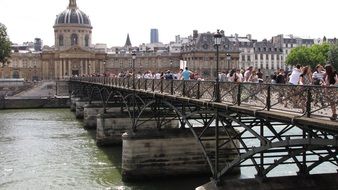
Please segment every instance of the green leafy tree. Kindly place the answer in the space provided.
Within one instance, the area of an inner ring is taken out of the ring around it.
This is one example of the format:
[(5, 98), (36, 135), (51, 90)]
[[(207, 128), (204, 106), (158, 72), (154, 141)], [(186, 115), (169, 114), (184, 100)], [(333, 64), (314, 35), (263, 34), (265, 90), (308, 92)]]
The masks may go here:
[(303, 65), (307, 65), (309, 63), (310, 57), (310, 52), (307, 47), (299, 46), (301, 47), (297, 47), (293, 49), (292, 49), (286, 60), (286, 64), (291, 65), (296, 65), (298, 64)]
[(337, 72), (338, 70), (338, 43), (335, 44), (331, 46), (329, 51), (328, 54), (328, 62), (334, 67)]
[(6, 26), (1, 23), (0, 24), (0, 63), (1, 63), (5, 64), (10, 56), (11, 50), (11, 43), (7, 34), (7, 30)]
[(286, 64), (291, 65), (295, 65), (299, 64), (304, 66), (307, 65), (314, 67), (318, 64), (325, 64), (328, 59), (328, 53), (330, 49), (330, 45), (325, 43), (324, 44), (318, 45), (314, 45), (310, 47), (306, 47), (302, 46), (292, 49), (286, 60)]

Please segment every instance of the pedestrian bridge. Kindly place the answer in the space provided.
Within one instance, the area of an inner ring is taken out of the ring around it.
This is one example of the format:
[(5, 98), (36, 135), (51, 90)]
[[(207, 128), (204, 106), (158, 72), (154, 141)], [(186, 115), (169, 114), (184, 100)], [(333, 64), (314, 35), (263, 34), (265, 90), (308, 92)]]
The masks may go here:
[[(173, 121), (177, 121), (180, 128), (188, 128), (200, 146), (200, 150), (203, 154), (209, 166), (214, 180), (218, 181), (236, 168), (243, 167), (253, 167), (256, 172), (256, 178), (264, 179), (269, 177), (271, 171), (278, 170), (279, 166), (290, 165), (291, 174), (304, 176), (318, 173), (317, 166), (327, 163), (337, 170), (338, 162), (337, 154), (338, 140), (338, 122), (332, 119), (332, 113), (337, 112), (338, 98), (338, 88), (334, 87), (284, 85), (249, 83), (239, 83), (207, 81), (191, 81), (121, 78), (108, 78), (94, 77), (82, 78), (78, 77), (69, 79), (70, 91), (72, 96), (85, 97), (89, 98), (89, 102), (96, 100), (100, 100), (104, 109), (112, 102), (120, 103), (122, 108), (127, 111), (133, 124), (131, 129), (137, 134), (147, 122), (155, 122), (157, 130), (162, 130), (163, 126)], [(227, 162), (220, 161), (228, 151), (230, 146), (235, 157)], [(208, 151), (206, 143), (212, 141), (215, 145), (214, 151)], [(212, 131), (212, 137), (206, 135), (208, 131)], [(141, 116), (148, 114), (147, 121)]]

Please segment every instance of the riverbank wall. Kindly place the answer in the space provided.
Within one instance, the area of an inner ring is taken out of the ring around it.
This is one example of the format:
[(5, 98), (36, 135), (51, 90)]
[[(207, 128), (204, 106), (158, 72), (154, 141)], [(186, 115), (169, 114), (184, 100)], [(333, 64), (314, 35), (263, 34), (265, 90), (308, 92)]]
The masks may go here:
[(14, 98), (10, 97), (12, 98), (4, 98), (0, 99), (0, 109), (26, 109), (47, 108), (69, 108), (70, 106), (70, 101), (69, 97), (62, 97), (46, 98), (48, 97), (39, 98), (33, 97), (35, 98), (23, 97)]

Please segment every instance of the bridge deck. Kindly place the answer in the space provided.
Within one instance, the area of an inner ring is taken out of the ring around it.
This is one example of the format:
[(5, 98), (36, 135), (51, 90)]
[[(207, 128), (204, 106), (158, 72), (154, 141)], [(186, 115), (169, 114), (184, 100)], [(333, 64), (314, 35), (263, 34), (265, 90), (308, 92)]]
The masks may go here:
[[(216, 102), (211, 99), (213, 98), (202, 98), (204, 97), (198, 99), (173, 93), (173, 94), (168, 93), (167, 90), (163, 90), (163, 85), (162, 88), (162, 93), (160, 89), (156, 89), (153, 85), (152, 89), (147, 88), (147, 90), (140, 88), (135, 90), (137, 94), (150, 97), (157, 98), (164, 98), (169, 101), (175, 101), (198, 105), (207, 107), (216, 108), (229, 112), (244, 114), (252, 116), (271, 120), (286, 123), (294, 124), (298, 124), (302, 126), (310, 126), (313, 128), (323, 129), (327, 130), (331, 132), (338, 133), (338, 122), (329, 120), (328, 118), (322, 117), (319, 115), (311, 115), (311, 117), (306, 117), (305, 114), (297, 112), (289, 112), (285, 110), (278, 109), (273, 107), (268, 110), (266, 108), (248, 104), (242, 102), (239, 106), (233, 103), (226, 102), (224, 101), (220, 102)], [(124, 85), (119, 86), (110, 81), (110, 83), (93, 81), (80, 81), (85, 83), (99, 85), (107, 87), (119, 89), (119, 90), (132, 92), (133, 91), (132, 87)]]

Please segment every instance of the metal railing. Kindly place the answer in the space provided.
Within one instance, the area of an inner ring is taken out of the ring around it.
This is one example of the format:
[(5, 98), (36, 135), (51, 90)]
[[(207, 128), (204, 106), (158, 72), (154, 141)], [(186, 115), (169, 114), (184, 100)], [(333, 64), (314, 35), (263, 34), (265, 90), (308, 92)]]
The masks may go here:
[[(294, 85), (271, 84), (259, 83), (246, 83), (220, 82), (220, 98), (222, 103), (240, 106), (248, 106), (263, 110), (272, 110), (299, 114), (299, 116), (328, 118), (332, 116), (334, 109), (337, 114), (338, 98), (338, 87), (332, 86)], [(169, 95), (187, 97), (193, 99), (199, 99), (210, 102), (215, 100), (215, 91), (216, 81), (176, 80), (152, 79), (135, 79), (136, 90), (145, 91), (155, 93), (160, 93)], [(133, 85), (133, 81), (132, 78), (120, 78), (98, 77), (76, 77), (69, 80), (76, 81), (100, 84), (112, 87), (116, 87), (132, 89)]]

